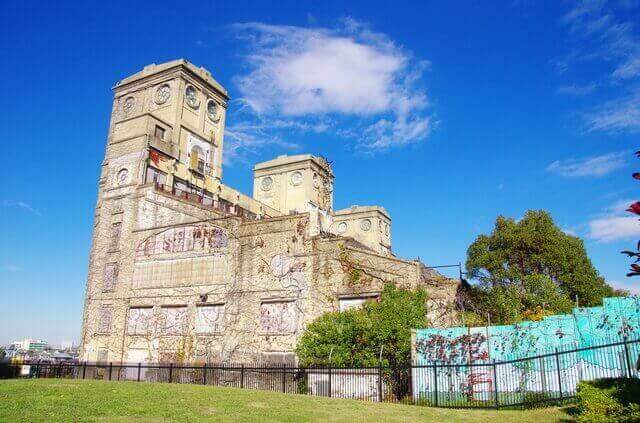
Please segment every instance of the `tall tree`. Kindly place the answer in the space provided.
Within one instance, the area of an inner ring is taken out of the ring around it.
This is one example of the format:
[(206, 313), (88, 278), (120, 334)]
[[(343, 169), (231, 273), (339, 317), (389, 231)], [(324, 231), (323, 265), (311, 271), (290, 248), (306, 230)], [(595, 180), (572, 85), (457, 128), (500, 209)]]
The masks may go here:
[(497, 323), (510, 323), (524, 317), (523, 313), (537, 307), (543, 307), (549, 312), (569, 312), (573, 300), (577, 297), (581, 306), (590, 306), (599, 304), (604, 296), (613, 295), (614, 291), (598, 273), (588, 257), (581, 239), (567, 234), (555, 225), (550, 215), (544, 211), (527, 211), (520, 221), (499, 216), (491, 234), (479, 236), (468, 249), (466, 267), (470, 277), (478, 281), (478, 285), (471, 288), (472, 305), (476, 307), (475, 311), (492, 314), (493, 321)]

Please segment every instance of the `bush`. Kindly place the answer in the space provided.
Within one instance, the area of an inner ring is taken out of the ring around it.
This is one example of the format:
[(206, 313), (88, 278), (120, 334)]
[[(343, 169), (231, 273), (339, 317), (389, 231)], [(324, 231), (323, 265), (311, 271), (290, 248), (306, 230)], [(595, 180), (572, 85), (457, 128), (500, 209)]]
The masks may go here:
[(548, 406), (548, 402), (552, 401), (556, 398), (549, 393), (545, 392), (540, 392), (528, 391), (523, 394), (523, 404), (525, 408), (532, 408), (543, 407)]
[(640, 381), (636, 379), (628, 379), (616, 378), (614, 379), (604, 379), (588, 382), (581, 382), (578, 386), (576, 412), (577, 410), (576, 421), (581, 422), (640, 422)]

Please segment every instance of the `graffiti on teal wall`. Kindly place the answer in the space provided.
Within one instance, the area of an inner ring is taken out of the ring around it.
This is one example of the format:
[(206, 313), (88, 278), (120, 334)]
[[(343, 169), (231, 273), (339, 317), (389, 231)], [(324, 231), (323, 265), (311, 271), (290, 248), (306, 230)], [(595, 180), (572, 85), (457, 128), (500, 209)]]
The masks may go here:
[[(457, 364), (480, 363), (494, 361), (506, 361), (552, 353), (556, 350), (563, 351), (622, 341), (625, 337), (630, 340), (640, 339), (640, 297), (605, 298), (601, 307), (576, 308), (571, 314), (549, 316), (539, 321), (527, 321), (512, 325), (480, 327), (456, 327), (444, 329), (429, 328), (416, 330), (414, 349), (414, 356), (417, 364), (427, 364), (436, 363)], [(575, 353), (575, 360), (593, 361), (593, 350)], [(566, 362), (567, 367), (573, 363)]]

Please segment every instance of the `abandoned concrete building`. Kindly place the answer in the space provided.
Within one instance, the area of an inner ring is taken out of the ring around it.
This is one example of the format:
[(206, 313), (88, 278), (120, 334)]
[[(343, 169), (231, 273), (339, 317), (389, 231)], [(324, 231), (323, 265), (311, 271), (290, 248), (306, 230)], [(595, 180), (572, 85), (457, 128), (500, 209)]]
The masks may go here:
[(391, 219), (384, 207), (372, 206), (333, 210), (334, 173), (326, 159), (311, 155), (282, 156), (255, 165), (252, 198), (222, 183), (223, 141), (228, 93), (207, 71), (182, 59), (158, 65), (153, 64), (115, 84), (111, 121), (99, 184), (88, 275), (82, 333), (82, 360), (94, 361), (156, 362), (161, 361), (255, 362), (295, 360), (294, 348), (306, 325), (324, 313), (356, 306), (378, 295), (386, 281), (408, 288), (425, 287), (429, 294), (429, 316), (435, 326), (449, 324), (458, 281), (445, 278), (416, 260), (404, 260), (393, 256), (391, 245)]

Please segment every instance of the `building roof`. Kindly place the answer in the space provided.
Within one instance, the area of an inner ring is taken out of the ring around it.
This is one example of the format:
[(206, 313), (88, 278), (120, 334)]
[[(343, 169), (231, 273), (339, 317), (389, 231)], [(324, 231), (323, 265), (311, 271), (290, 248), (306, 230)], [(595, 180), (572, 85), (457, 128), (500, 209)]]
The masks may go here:
[(353, 205), (348, 208), (337, 210), (333, 213), (335, 217), (336, 216), (347, 215), (359, 213), (374, 212), (378, 212), (384, 215), (390, 219), (390, 215), (389, 214), (384, 207), (380, 206), (363, 206)]
[(300, 162), (311, 161), (315, 162), (319, 166), (327, 171), (331, 175), (333, 175), (331, 168), (327, 160), (322, 157), (316, 156), (309, 154), (302, 154), (300, 155), (281, 155), (274, 159), (258, 163), (254, 167), (254, 171), (266, 169)]
[(198, 67), (183, 58), (159, 64), (154, 63), (146, 66), (140, 71), (117, 82), (114, 88), (118, 88), (122, 86), (164, 71), (179, 67), (182, 67), (186, 69), (197, 76), (205, 82), (212, 86), (223, 95), (228, 98), (228, 93), (226, 89), (212, 77), (210, 72), (203, 67)]

